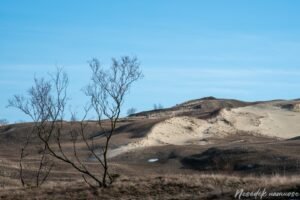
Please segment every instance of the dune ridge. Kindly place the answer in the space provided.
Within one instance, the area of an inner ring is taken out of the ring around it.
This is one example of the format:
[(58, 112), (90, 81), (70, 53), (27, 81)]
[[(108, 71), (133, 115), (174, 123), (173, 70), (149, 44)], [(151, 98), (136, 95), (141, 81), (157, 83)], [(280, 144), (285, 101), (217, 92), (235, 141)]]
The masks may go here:
[(226, 108), (222, 109), (217, 116), (209, 119), (199, 119), (195, 117), (182, 116), (176, 117), (172, 117), (156, 124), (152, 128), (145, 137), (140, 140), (128, 144), (112, 150), (110, 154), (111, 157), (139, 148), (143, 148), (153, 146), (169, 145), (206, 144), (210, 143), (209, 138), (216, 137), (223, 137), (241, 132), (246, 132), (250, 134), (285, 139), (296, 137), (300, 135), (300, 113), (285, 109), (273, 104), (258, 104), (249, 106), (230, 109)]

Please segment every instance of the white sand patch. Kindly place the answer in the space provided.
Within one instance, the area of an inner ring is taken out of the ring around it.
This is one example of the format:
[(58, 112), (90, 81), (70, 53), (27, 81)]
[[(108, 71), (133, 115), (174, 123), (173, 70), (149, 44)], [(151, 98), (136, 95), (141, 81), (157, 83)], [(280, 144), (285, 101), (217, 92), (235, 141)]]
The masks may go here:
[(201, 145), (208, 144), (201, 139), (208, 138), (214, 136), (223, 136), (229, 134), (235, 130), (231, 126), (220, 120), (215, 120), (209, 121), (198, 119), (191, 117), (173, 117), (155, 125), (147, 135), (147, 136), (140, 140), (117, 148), (110, 151), (109, 156), (113, 157), (122, 153), (133, 150), (133, 149), (142, 148), (153, 146), (170, 145), (176, 145), (197, 144)]
[(283, 109), (267, 104), (261, 104), (256, 106), (251, 106), (234, 109), (230, 111), (225, 110), (221, 112), (222, 117), (231, 122), (235, 129), (244, 131), (248, 131), (259, 134), (273, 137), (286, 138), (290, 138), (295, 137), (300, 135), (300, 112), (294, 112)]
[(200, 139), (204, 137), (204, 131), (208, 128), (208, 124), (206, 121), (193, 118), (189, 117), (175, 117), (157, 124), (152, 129), (144, 139), (139, 143), (145, 146), (160, 145), (167, 144), (182, 145), (186, 143), (191, 140)]
[(292, 111), (296, 112), (300, 112), (300, 104), (295, 104), (292, 109)]
[(138, 141), (117, 148), (110, 151), (109, 156), (113, 157), (120, 154), (134, 149), (147, 147), (152, 146), (169, 145), (167, 144), (180, 145), (186, 144), (188, 141), (192, 141), (199, 140), (205, 137), (204, 134), (205, 130), (207, 129), (209, 124), (205, 120), (201, 120), (189, 117), (176, 117), (166, 120), (155, 125), (147, 135), (142, 139)]
[(148, 162), (152, 163), (155, 162), (156, 162), (160, 159), (156, 158), (151, 158), (153, 159), (148, 159)]

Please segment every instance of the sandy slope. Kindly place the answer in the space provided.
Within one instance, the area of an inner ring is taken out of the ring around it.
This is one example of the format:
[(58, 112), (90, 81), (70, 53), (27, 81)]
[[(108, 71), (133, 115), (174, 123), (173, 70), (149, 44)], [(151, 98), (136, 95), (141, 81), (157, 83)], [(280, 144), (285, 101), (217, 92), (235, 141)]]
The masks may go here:
[(217, 117), (207, 120), (198, 119), (191, 117), (174, 117), (166, 120), (155, 125), (147, 135), (147, 136), (140, 140), (118, 148), (111, 151), (110, 156), (112, 157), (121, 153), (138, 148), (171, 144), (173, 145), (196, 144), (205, 144), (209, 142), (209, 137), (222, 137), (231, 134), (236, 134), (237, 132), (244, 131), (254, 134), (259, 134), (272, 137), (287, 138), (295, 137), (300, 135), (300, 113), (283, 109), (272, 104), (258, 104), (258, 105), (236, 108), (231, 110), (223, 109)]
[(273, 137), (286, 138), (290, 138), (295, 137), (300, 135), (300, 113), (298, 112), (290, 111), (273, 105), (267, 104), (259, 104), (259, 105), (233, 109), (234, 110), (228, 111), (225, 110), (221, 112), (222, 117), (229, 121), (235, 129), (239, 130), (248, 131), (255, 133)]

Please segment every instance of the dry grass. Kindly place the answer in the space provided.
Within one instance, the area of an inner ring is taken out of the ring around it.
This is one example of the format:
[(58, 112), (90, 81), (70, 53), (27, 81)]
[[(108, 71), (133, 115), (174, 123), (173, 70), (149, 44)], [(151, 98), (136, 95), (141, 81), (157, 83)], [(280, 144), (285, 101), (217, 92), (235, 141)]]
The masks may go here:
[(277, 175), (273, 176), (251, 177), (243, 177), (224, 175), (213, 174), (193, 175), (182, 175), (164, 175), (163, 176), (151, 175), (143, 177), (127, 177), (123, 176), (116, 180), (114, 184), (108, 188), (104, 189), (92, 189), (85, 185), (82, 181), (66, 182), (49, 182), (41, 188), (33, 188), (7, 187), (0, 189), (0, 198), (5, 199), (232, 199), (237, 189), (243, 188), (248, 190), (260, 188), (265, 188), (274, 191), (292, 190), (297, 191), (300, 187), (300, 176), (286, 177)]

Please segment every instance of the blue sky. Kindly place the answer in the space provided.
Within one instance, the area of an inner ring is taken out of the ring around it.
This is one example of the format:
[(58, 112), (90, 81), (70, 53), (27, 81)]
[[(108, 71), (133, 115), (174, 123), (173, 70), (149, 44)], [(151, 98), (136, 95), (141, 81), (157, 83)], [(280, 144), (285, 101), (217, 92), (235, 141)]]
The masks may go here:
[(166, 107), (186, 100), (210, 96), (248, 100), (286, 99), (299, 98), (300, 74), (300, 1), (294, 0), (211, 0), (207, 1), (195, 0), (182, 1), (170, 0), (122, 0), (116, 1), (93, 0), (83, 1), (69, 0), (33, 1), (1, 0), (0, 5), (0, 118), (5, 118), (12, 122), (27, 119), (19, 111), (5, 108), (8, 99), (14, 94), (24, 94), (31, 85), (34, 75), (41, 76), (55, 70), (56, 66), (64, 67), (70, 77), (70, 93), (72, 106), (79, 109), (86, 101), (80, 89), (87, 84), (90, 73), (87, 61), (94, 57), (99, 58), (104, 65), (109, 66), (111, 57), (118, 57), (124, 55), (134, 55), (140, 59), (145, 77), (132, 88), (124, 106), (125, 113), (129, 107), (135, 107), (140, 111), (152, 108), (154, 103), (160, 103)]

